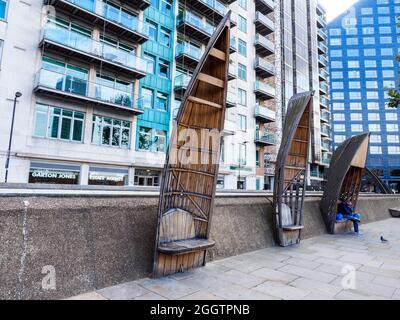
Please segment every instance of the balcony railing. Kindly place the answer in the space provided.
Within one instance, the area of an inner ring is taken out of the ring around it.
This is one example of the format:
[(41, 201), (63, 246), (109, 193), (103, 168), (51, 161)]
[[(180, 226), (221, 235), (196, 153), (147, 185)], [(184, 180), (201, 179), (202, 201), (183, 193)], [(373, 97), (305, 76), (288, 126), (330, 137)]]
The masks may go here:
[(329, 151), (331, 151), (331, 147), (332, 145), (330, 141), (322, 141), (321, 146), (324, 150)]
[(321, 114), (321, 119), (328, 122), (330, 121), (330, 113), (327, 111), (322, 111)]
[(260, 52), (261, 50), (262, 54), (274, 53), (275, 49), (274, 43), (265, 37), (257, 33), (255, 39), (255, 43), (256, 47), (260, 47)]
[(321, 134), (327, 136), (327, 137), (331, 137), (331, 128), (328, 126), (323, 124), (322, 126), (321, 124)]
[(257, 11), (256, 13), (254, 22), (256, 23), (256, 27), (259, 31), (261, 33), (265, 35), (266, 34), (268, 34), (274, 31), (275, 29), (275, 25), (273, 21), (269, 18), (261, 13), (262, 12)]
[(76, 6), (88, 11), (105, 19), (111, 21), (120, 25), (128, 29), (143, 35), (148, 38), (149, 35), (149, 25), (140, 20), (135, 16), (125, 11), (121, 10), (115, 10), (115, 7), (110, 5), (102, 0), (62, 0), (65, 2), (70, 2)]
[(112, 63), (117, 64), (144, 74), (151, 71), (151, 67), (147, 61), (129, 52), (120, 49), (104, 42), (97, 41), (80, 33), (66, 29), (51, 22), (46, 24), (43, 34), (43, 40), (52, 42), (57, 44), (85, 54), (105, 60)]
[(230, 40), (230, 52), (231, 54), (237, 51), (237, 42), (235, 37), (231, 37)]
[(275, 136), (272, 132), (266, 131), (263, 133), (259, 131), (261, 130), (256, 130), (255, 135), (255, 141), (258, 142), (265, 144), (269, 144), (273, 145), (276, 144), (276, 140)]
[(226, 6), (217, 0), (197, 0), (205, 4), (219, 13), (223, 16), (225, 16), (228, 10)]
[(276, 119), (276, 115), (275, 111), (271, 110), (266, 107), (263, 107), (258, 104), (257, 104), (255, 108), (255, 117), (261, 119), (268, 120), (268, 122), (274, 122)]
[(325, 40), (327, 37), (327, 35), (325, 31), (321, 29), (318, 29), (317, 33), (320, 39)]
[(328, 65), (328, 61), (326, 57), (323, 55), (319, 55), (319, 60), (322, 64), (326, 66)]
[(185, 11), (179, 14), (177, 19), (178, 25), (184, 23), (188, 24), (201, 31), (211, 36), (213, 33), (215, 29), (212, 25), (203, 20), (197, 16), (188, 11)]
[(140, 109), (140, 105), (133, 106), (133, 89), (123, 89), (105, 85), (83, 79), (82, 77), (74, 76), (73, 72), (66, 74), (42, 68), (37, 74), (36, 77), (35, 90), (47, 91), (50, 93), (57, 93), (75, 98), (94, 101), (98, 103), (103, 103), (107, 105), (114, 105), (119, 106), (125, 109)]
[(329, 76), (327, 71), (324, 69), (320, 69), (319, 73), (320, 77), (321, 78), (326, 80), (328, 77)]
[(256, 10), (257, 11), (259, 11), (264, 14), (267, 14), (273, 11), (274, 11), (275, 5), (275, 1), (273, 0), (255, 0)]
[(320, 91), (324, 93), (325, 94), (327, 94), (329, 91), (329, 86), (325, 83), (320, 83)]
[(203, 53), (202, 50), (188, 43), (178, 43), (176, 49), (176, 56), (185, 55), (186, 55), (196, 60), (200, 60), (202, 56)]
[(258, 69), (263, 70), (265, 74), (268, 73), (271, 75), (275, 75), (276, 68), (275, 67), (272, 63), (266, 61), (266, 60), (259, 57), (257, 57), (255, 63), (255, 68)]
[(319, 41), (318, 46), (319, 51), (326, 54), (328, 50), (328, 48), (324, 43), (320, 42)]
[(322, 163), (328, 165), (330, 164), (332, 157), (329, 153), (323, 153), (322, 156)]
[(175, 77), (174, 85), (175, 89), (186, 89), (192, 77), (186, 74), (181, 74)]
[(327, 98), (326, 97), (320, 96), (320, 102), (322, 106), (329, 108), (329, 102)]
[(276, 89), (271, 86), (258, 80), (255, 83), (255, 92), (263, 96), (264, 99), (273, 98), (275, 97)]

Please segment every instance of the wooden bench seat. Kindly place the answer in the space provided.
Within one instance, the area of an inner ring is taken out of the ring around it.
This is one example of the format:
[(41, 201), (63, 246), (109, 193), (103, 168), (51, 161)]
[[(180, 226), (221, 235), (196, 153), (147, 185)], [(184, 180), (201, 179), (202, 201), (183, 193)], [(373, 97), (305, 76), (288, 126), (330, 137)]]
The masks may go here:
[(174, 255), (178, 255), (192, 252), (201, 251), (205, 250), (214, 246), (216, 241), (205, 239), (199, 239), (195, 238), (195, 239), (180, 240), (171, 242), (161, 243), (158, 248), (158, 251), (167, 254)]
[(392, 217), (396, 218), (400, 218), (400, 208), (392, 208), (390, 209), (389, 210), (389, 211)]
[(283, 226), (283, 230), (286, 231), (291, 231), (300, 230), (304, 229), (304, 226), (302, 225), (285, 225), (287, 226)]

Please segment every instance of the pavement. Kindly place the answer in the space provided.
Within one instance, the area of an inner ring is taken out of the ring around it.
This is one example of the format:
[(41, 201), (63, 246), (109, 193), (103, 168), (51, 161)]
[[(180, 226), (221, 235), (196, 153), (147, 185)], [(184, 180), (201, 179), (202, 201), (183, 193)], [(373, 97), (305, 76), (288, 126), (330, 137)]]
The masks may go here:
[[(362, 234), (325, 235), (305, 240), (299, 245), (287, 248), (273, 247), (209, 263), (205, 267), (159, 279), (142, 279), (82, 294), (68, 299), (79, 300), (174, 300), (178, 299), (191, 300), (337, 300), (366, 300), (389, 299), (400, 300), (400, 219), (390, 219), (363, 225), (361, 229)], [(385, 244), (379, 239), (382, 235), (389, 241)]]

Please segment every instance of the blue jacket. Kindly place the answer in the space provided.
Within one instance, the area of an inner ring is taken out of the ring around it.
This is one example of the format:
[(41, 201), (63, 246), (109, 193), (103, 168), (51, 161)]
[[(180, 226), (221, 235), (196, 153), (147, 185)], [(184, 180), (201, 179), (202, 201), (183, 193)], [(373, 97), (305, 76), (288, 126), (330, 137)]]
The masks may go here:
[(353, 213), (353, 208), (344, 203), (340, 203), (338, 207), (338, 212), (343, 214), (344, 215), (352, 215)]

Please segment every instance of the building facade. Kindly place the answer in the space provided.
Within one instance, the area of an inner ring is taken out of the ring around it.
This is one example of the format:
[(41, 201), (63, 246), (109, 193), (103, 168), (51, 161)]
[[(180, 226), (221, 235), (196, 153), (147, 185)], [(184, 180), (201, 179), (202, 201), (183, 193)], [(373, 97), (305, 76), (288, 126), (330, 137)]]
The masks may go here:
[[(329, 114), (327, 107), (326, 63), (324, 11), (315, 1), (267, 0), (137, 0), (133, 1), (115, 0), (104, 2), (100, 0), (36, 0), (20, 2), (0, 0), (0, 49), (1, 57), (0, 86), (1, 116), (5, 125), (0, 128), (0, 156), (2, 169), (5, 164), (15, 92), (19, 91), (24, 95), (18, 99), (8, 182), (158, 186), (173, 122), (191, 76), (215, 28), (229, 9), (232, 10), (231, 24), (232, 28), (228, 99), (228, 108), (223, 135), (220, 172), (217, 187), (227, 189), (272, 190), (275, 164), (286, 105), (293, 93), (314, 90), (313, 135), (310, 184), (318, 187), (329, 155), (328, 138), (324, 133), (329, 131)], [(1, 170), (0, 180), (4, 182), (4, 170)]]
[(394, 191), (400, 192), (400, 163), (399, 110), (387, 108), (387, 90), (396, 86), (400, 66), (394, 57), (399, 53), (398, 22), (397, 18), (400, 14), (400, 0), (361, 0), (351, 8), (331, 22), (328, 27), (329, 33), (330, 70), (332, 96), (331, 107), (333, 118), (333, 124), (334, 145), (337, 146), (347, 138), (363, 132), (371, 132), (370, 145), (367, 166), (376, 172)]

